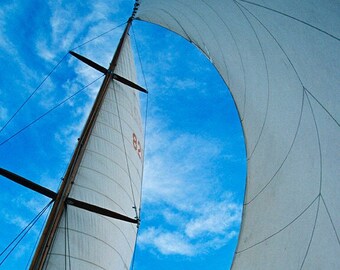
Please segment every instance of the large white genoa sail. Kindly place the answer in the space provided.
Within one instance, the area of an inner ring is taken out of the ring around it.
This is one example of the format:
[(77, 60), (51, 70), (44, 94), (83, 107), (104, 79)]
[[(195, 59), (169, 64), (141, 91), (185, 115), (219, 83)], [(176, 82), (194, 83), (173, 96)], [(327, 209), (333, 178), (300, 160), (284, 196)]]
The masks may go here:
[[(135, 90), (113, 79), (110, 83), (92, 130), (70, 192), (69, 197), (84, 202), (110, 210), (131, 218), (138, 217), (140, 208), (143, 150), (143, 135), (141, 121), (139, 98)], [(133, 254), (136, 240), (137, 226), (127, 222), (108, 217), (70, 205), (67, 205), (63, 212), (62, 217), (56, 231), (55, 237), (47, 255), (43, 269), (49, 270), (74, 269), (84, 270), (89, 269), (129, 269)], [(129, 37), (126, 37), (114, 72), (119, 75), (135, 83), (136, 77), (133, 56), (131, 52)]]
[(183, 0), (142, 0), (136, 2), (139, 6), (136, 17), (165, 27), (183, 36), (203, 51), (218, 70), (232, 93), (241, 119), (245, 137), (247, 154), (247, 180), (242, 225), (232, 269), (340, 269), (340, 196), (340, 165), (340, 105), (340, 5), (338, 1), (307, 0), (303, 1), (280, 1), (258, 0), (251, 1)]

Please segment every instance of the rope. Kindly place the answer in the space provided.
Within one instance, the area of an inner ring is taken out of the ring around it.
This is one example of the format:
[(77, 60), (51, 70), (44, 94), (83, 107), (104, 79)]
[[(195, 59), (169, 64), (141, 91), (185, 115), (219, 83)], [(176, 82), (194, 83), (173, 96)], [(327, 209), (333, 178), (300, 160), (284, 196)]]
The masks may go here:
[[(143, 182), (145, 159), (146, 140), (147, 126), (148, 109), (149, 103), (149, 93), (146, 97), (145, 111), (144, 116), (145, 114), (144, 129), (144, 135), (143, 139), (144, 143), (144, 152), (142, 165), (141, 182), (141, 189), (142, 191)], [(134, 42), (135, 44), (138, 57), (141, 70), (143, 77), (145, 87), (148, 91), (148, 87), (144, 70), (143, 65), (141, 59), (139, 47), (136, 39), (136, 35), (135, 34), (133, 25), (131, 26), (132, 30)], [(141, 207), (142, 196), (140, 196), (140, 204), (139, 204)]]
[[(71, 270), (71, 262), (70, 245), (69, 227), (68, 215), (68, 211), (67, 204), (65, 206), (65, 270), (67, 269), (67, 261), (69, 266), (68, 269)], [(68, 261), (67, 259), (68, 257)]]
[(135, 211), (136, 215), (136, 218), (138, 218), (138, 214), (137, 212), (135, 199), (134, 192), (133, 188), (131, 175), (129, 163), (128, 161), (126, 148), (125, 143), (122, 126), (122, 123), (119, 110), (119, 106), (117, 98), (116, 90), (114, 88), (113, 90), (114, 94), (116, 103), (117, 105), (117, 116), (118, 116), (122, 140), (125, 156), (125, 158), (127, 166), (128, 174), (130, 182), (131, 192), (132, 192), (133, 204), (134, 204), (133, 207)]
[(64, 60), (68, 54), (67, 52), (62, 58), (52, 69), (45, 77), (42, 81), (35, 89), (26, 99), (23, 103), (15, 112), (10, 118), (4, 125), (0, 130), (0, 134), (3, 131), (12, 120), (19, 112), (32, 97), (40, 88), (44, 83), (51, 75)]
[[(145, 111), (144, 116), (145, 114), (144, 129), (144, 139), (143, 137), (144, 143), (144, 152), (142, 164), (141, 181), (141, 190), (142, 190), (144, 174), (145, 156), (146, 141), (147, 125), (148, 108), (149, 102), (149, 94), (147, 94), (146, 98)], [(136, 38), (133, 25), (132, 24), (132, 29), (133, 37), (137, 53), (140, 66), (143, 77), (145, 87), (148, 91), (148, 88), (145, 74), (143, 66), (141, 59), (139, 48)], [(131, 263), (131, 269), (133, 270), (134, 269), (134, 265), (136, 254), (136, 249), (138, 237), (137, 238), (139, 231), (139, 225), (137, 228), (136, 239), (133, 251), (133, 255)], [(140, 197), (140, 206), (141, 208), (142, 195)], [(138, 218), (140, 218), (140, 215), (141, 209), (139, 209), (139, 213)]]
[(104, 32), (101, 34), (77, 46), (70, 50), (75, 50), (95, 40), (100, 37), (105, 35), (108, 34), (108, 33), (113, 31), (127, 23), (128, 22), (123, 22), (125, 23), (122, 23), (119, 25), (105, 32)]
[(35, 224), (39, 219), (52, 203), (53, 201), (52, 199), (34, 218), (16, 237), (14, 239), (1, 253), (0, 256), (2, 256), (14, 243), (14, 246), (10, 249), (8, 253), (0, 263), (0, 267), (3, 264), (8, 257), (18, 245), (21, 241)]
[[(66, 53), (61, 59), (52, 69), (34, 90), (19, 107), (14, 113), (1, 128), (0, 130), (0, 134), (8, 125), (15, 117), (28, 102), (33, 96), (41, 87), (45, 82), (59, 66), (65, 59), (68, 54), (70, 53)], [(99, 38), (115, 30), (125, 24), (127, 22), (124, 22), (113, 28), (109, 29), (109, 30), (98, 35), (77, 46), (70, 50), (75, 50)], [(1, 145), (7, 141), (5, 141), (0, 144), (1, 147)], [(11, 137), (10, 136), (9, 140), (13, 138)], [(17, 132), (20, 133), (21, 131)]]
[(31, 261), (35, 250), (36, 250), (38, 243), (39, 240), (42, 234), (43, 228), (44, 230), (44, 226), (46, 223), (47, 219), (49, 215), (50, 214), (47, 214), (43, 223), (43, 227), (42, 225), (39, 233), (39, 234), (37, 238), (34, 246), (36, 248), (32, 249), (32, 250), (29, 260), (27, 262), (25, 269), (27, 270), (29, 267), (29, 265)]
[(6, 143), (13, 138), (22, 132), (35, 123), (40, 120), (53, 111), (62, 105), (75, 96), (93, 84), (103, 77), (105, 75), (102, 75), (96, 79), (79, 90), (56, 105), (40, 116), (34, 120), (6, 139), (0, 143), (0, 147), (1, 146)]

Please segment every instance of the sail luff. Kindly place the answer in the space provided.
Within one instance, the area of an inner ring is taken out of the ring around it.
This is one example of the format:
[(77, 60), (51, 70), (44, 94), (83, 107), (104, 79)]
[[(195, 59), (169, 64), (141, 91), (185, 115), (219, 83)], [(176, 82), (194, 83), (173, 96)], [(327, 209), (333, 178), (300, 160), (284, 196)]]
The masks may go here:
[(84, 154), (85, 148), (88, 143), (90, 134), (93, 129), (95, 121), (98, 115), (99, 109), (102, 105), (104, 96), (106, 95), (109, 85), (113, 78), (113, 72), (116, 66), (124, 43), (129, 31), (132, 21), (131, 17), (128, 21), (111, 62), (109, 69), (111, 71), (106, 74), (95, 101), (89, 116), (87, 120), (67, 170), (61, 186), (59, 190), (55, 201), (41, 237), (30, 266), (30, 270), (39, 270), (43, 269), (47, 256), (63, 213), (66, 205), (66, 200), (69, 194), (81, 161)]

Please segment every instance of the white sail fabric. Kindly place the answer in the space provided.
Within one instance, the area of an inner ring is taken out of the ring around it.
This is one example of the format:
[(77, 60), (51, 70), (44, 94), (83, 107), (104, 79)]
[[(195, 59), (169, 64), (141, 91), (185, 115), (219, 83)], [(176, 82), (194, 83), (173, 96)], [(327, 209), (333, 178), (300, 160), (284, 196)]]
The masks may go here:
[(242, 226), (232, 268), (239, 269), (340, 269), (340, 168), (339, 164), (340, 154), (340, 2), (328, 0), (279, 1), (261, 0), (248, 1), (214, 0), (140, 0), (136, 17), (168, 28), (192, 42), (205, 53), (217, 69), (230, 89), (236, 103), (245, 136), (247, 156), (247, 180), (244, 204)]
[[(112, 81), (101, 107), (73, 185), (69, 197), (111, 210), (132, 218), (136, 218), (135, 205), (139, 212), (141, 192), (142, 164), (143, 155), (142, 150), (144, 146), (139, 105), (139, 98), (133, 89), (116, 81)], [(104, 216), (68, 205), (63, 215), (60, 223), (44, 269), (52, 270), (70, 269), (74, 270), (101, 269), (129, 269), (135, 245), (137, 229), (136, 225)], [(129, 37), (124, 42), (123, 49), (114, 72), (132, 81), (136, 81), (135, 67), (131, 51)]]

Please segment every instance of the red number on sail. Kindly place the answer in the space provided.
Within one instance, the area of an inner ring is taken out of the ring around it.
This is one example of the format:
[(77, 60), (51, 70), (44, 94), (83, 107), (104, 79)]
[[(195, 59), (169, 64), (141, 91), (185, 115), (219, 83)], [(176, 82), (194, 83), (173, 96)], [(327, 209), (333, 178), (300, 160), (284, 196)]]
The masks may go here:
[(142, 156), (142, 151), (140, 141), (138, 141), (138, 147), (137, 152), (140, 159)]
[(136, 150), (139, 157), (140, 158), (142, 158), (142, 149), (140, 141), (138, 140), (136, 135), (137, 134), (133, 133), (133, 146), (135, 150)]
[(133, 133), (133, 146), (136, 151), (137, 149), (137, 137), (135, 133)]

